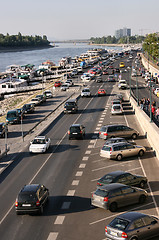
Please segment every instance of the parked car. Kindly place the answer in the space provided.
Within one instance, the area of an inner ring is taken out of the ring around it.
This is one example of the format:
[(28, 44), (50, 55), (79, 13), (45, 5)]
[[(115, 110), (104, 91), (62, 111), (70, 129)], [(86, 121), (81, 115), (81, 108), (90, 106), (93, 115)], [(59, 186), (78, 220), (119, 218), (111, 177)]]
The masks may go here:
[(116, 183), (121, 183), (126, 185), (140, 187), (140, 188), (144, 188), (147, 182), (147, 178), (144, 176), (134, 175), (128, 172), (122, 171), (114, 171), (106, 174), (97, 181), (97, 186), (102, 186), (107, 184)]
[(64, 113), (77, 113), (78, 110), (77, 99), (70, 99), (68, 100), (67, 100), (64, 106)]
[(109, 74), (107, 69), (104, 69), (103, 71), (103, 75), (108, 75)]
[(111, 183), (113, 184), (108, 184), (98, 188), (97, 189), (95, 192), (93, 192), (91, 200), (91, 204), (94, 206), (102, 208), (109, 210), (113, 212), (117, 211), (118, 208), (123, 207), (137, 203), (143, 204), (146, 200), (148, 196), (148, 194), (146, 190), (130, 186), (124, 184), (116, 183)]
[(36, 98), (31, 99), (30, 104), (34, 104), (32, 105), (37, 106), (41, 104), (41, 100), (40, 99), (35, 97)]
[(15, 207), (16, 213), (17, 215), (22, 214), (28, 214), (37, 213), (42, 214), (43, 212), (43, 208), (47, 201), (48, 201), (49, 195), (49, 191), (44, 185), (38, 184), (28, 184), (30, 185), (25, 185), (21, 190), (18, 195), (15, 202)]
[(111, 113), (112, 115), (117, 114), (122, 114), (123, 113), (123, 109), (121, 104), (113, 104), (111, 108)]
[(91, 93), (89, 88), (85, 88), (81, 90), (81, 97), (91, 97)]
[(50, 146), (51, 142), (50, 138), (48, 138), (45, 136), (36, 136), (34, 140), (30, 142), (29, 152), (32, 153), (43, 153), (47, 151), (47, 150)]
[(154, 237), (155, 237), (159, 236), (159, 219), (153, 216), (145, 214), (138, 212), (127, 212), (123, 214), (121, 214), (116, 217), (106, 226), (105, 227), (105, 234), (107, 238), (107, 239), (114, 240), (141, 240), (148, 240)]
[(33, 104), (24, 104), (26, 105), (22, 105), (24, 106), (22, 107), (25, 113), (33, 113), (35, 110), (35, 108)]
[(47, 98), (52, 98), (53, 96), (53, 94), (51, 90), (46, 90), (44, 93), (44, 94), (46, 97)]
[(6, 123), (2, 122), (0, 122), (0, 137), (5, 137), (5, 134), (9, 135), (8, 134), (8, 127)]
[(98, 96), (106, 96), (106, 92), (105, 89), (99, 89), (98, 92)]
[(17, 109), (13, 110), (11, 110), (7, 112), (6, 119), (6, 123), (9, 124), (20, 123), (21, 119), (20, 120), (19, 114)]
[(75, 138), (76, 139), (81, 138), (79, 139), (83, 139), (85, 136), (85, 127), (81, 124), (72, 124), (69, 129), (68, 131), (69, 139)]
[(106, 145), (104, 144), (100, 152), (100, 156), (103, 157), (110, 159), (115, 159), (119, 161), (123, 159), (122, 158), (126, 157), (135, 156), (137, 155), (141, 157), (142, 156), (143, 156), (146, 151), (145, 147), (137, 145), (132, 145), (134, 144), (123, 142), (119, 142), (121, 143), (114, 143)]
[(131, 128), (127, 126), (119, 124), (115, 124), (113, 125), (108, 125), (102, 126), (99, 132), (99, 138), (108, 139), (106, 138), (117, 137), (124, 137), (129, 138), (136, 139), (139, 134), (139, 132), (138, 131)]

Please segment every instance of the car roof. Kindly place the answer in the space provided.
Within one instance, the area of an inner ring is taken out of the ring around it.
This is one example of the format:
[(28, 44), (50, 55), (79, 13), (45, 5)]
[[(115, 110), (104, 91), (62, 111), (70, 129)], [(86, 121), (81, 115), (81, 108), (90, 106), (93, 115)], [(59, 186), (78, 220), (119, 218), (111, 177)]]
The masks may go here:
[(83, 124), (73, 124), (69, 127), (78, 127), (82, 125)]
[(108, 190), (106, 191), (112, 190), (119, 189), (117, 188), (123, 187), (128, 185), (117, 183), (110, 183), (112, 184), (108, 184), (98, 188), (98, 189), (103, 190)]
[(22, 192), (37, 192), (35, 191), (39, 188), (40, 184), (32, 184), (28, 185), (25, 185), (21, 191)]
[(128, 173), (121, 170), (117, 170), (119, 171), (114, 171), (107, 174), (105, 175), (110, 175), (116, 177), (116, 176), (120, 176), (122, 174)]
[(121, 104), (113, 104), (112, 107), (115, 106), (121, 106)]
[(138, 212), (127, 212), (125, 213), (124, 213), (118, 216), (117, 218), (120, 218), (125, 219), (129, 221), (133, 221), (137, 219), (142, 217), (147, 216), (146, 214)]
[[(112, 143), (108, 144), (110, 146), (112, 147), (117, 146), (122, 146), (124, 144), (125, 145), (126, 144), (127, 145), (131, 143), (126, 142), (118, 142), (116, 143)], [(105, 146), (107, 146), (107, 145), (106, 143)], [(133, 146), (134, 146), (135, 145), (133, 145)], [(132, 145), (132, 144), (131, 144), (131, 145)]]
[(107, 127), (120, 126), (126, 126), (122, 124), (111, 124), (109, 125), (105, 125), (101, 127), (106, 127), (107, 129)]
[(121, 137), (117, 137), (115, 138), (109, 138), (105, 141), (108, 142), (112, 140), (124, 140), (126, 139)]

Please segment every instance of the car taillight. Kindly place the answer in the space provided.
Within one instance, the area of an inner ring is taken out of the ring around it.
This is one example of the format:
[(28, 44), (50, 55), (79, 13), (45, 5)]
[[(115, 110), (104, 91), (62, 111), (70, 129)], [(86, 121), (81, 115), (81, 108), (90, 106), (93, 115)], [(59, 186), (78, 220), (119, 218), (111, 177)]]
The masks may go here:
[(93, 192), (92, 195), (92, 199), (94, 195), (94, 194)]
[(97, 185), (101, 186), (101, 183), (97, 182)]
[(98, 133), (101, 134), (101, 132)]
[(124, 231), (122, 234), (122, 238), (128, 238), (128, 236)]
[(106, 133), (104, 133), (104, 136), (108, 136), (108, 134)]
[(105, 226), (105, 232), (107, 232), (107, 226)]
[(104, 202), (108, 202), (108, 197), (104, 197)]
[(112, 152), (112, 146), (110, 149), (110, 155)]
[(16, 207), (18, 207), (18, 201), (16, 201), (15, 204)]
[(68, 131), (68, 134), (70, 134), (70, 131)]
[(39, 206), (40, 205), (40, 201), (38, 199), (36, 202), (36, 206)]

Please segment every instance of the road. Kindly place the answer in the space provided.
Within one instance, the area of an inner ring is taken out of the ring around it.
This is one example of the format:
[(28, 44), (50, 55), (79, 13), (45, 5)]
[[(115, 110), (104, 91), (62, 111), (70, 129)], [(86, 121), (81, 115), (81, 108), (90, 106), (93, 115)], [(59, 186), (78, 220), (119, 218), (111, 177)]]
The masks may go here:
[[(0, 177), (0, 197), (1, 201), (0, 208), (0, 235), (2, 240), (26, 240), (30, 239), (39, 240), (75, 240), (105, 239), (104, 228), (115, 216), (125, 211), (135, 210), (151, 214), (157, 216), (159, 212), (157, 207), (159, 202), (158, 196), (159, 194), (157, 186), (159, 180), (158, 171), (158, 161), (155, 157), (147, 140), (142, 132), (130, 105), (127, 99), (124, 103), (124, 114), (120, 116), (112, 116), (110, 113), (111, 101), (114, 95), (119, 92), (116, 83), (103, 81), (103, 83), (98, 83), (92, 82), (90, 88), (93, 96), (90, 98), (80, 98), (78, 102), (79, 110), (78, 114), (62, 114), (57, 122), (52, 123), (42, 134), (47, 134), (51, 139), (51, 147), (47, 153), (43, 154), (32, 155), (28, 153), (28, 148), (26, 148), (17, 156), (16, 160)], [(143, 205), (138, 204), (121, 209), (117, 213), (112, 213), (103, 209), (95, 208), (90, 205), (91, 194), (96, 188), (97, 179), (109, 172), (116, 170), (124, 170), (132, 172), (134, 174), (147, 175), (149, 182), (147, 188), (149, 195), (147, 202)], [(98, 139), (98, 132), (101, 126), (109, 123), (122, 123), (134, 128), (140, 132), (140, 136), (135, 142), (146, 147), (148, 152), (141, 158), (137, 157), (128, 158), (120, 162), (106, 159), (100, 157), (99, 152), (105, 140)], [(50, 194), (50, 198), (42, 216), (30, 216), (28, 215), (16, 216), (14, 204), (17, 195), (22, 186), (30, 183), (41, 183), (48, 187)], [(84, 140), (68, 140), (67, 130), (72, 123), (82, 123), (86, 128), (86, 136)], [(101, 87), (105, 88), (107, 92), (107, 97), (97, 97), (97, 90)], [(125, 96), (125, 90), (121, 91)]]

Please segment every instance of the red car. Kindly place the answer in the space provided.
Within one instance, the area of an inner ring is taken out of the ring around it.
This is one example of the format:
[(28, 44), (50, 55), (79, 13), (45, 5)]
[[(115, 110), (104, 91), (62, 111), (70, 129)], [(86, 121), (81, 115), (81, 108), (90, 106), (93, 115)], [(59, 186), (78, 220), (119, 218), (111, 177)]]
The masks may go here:
[(108, 70), (103, 70), (103, 75), (108, 75)]
[(106, 94), (106, 93), (105, 89), (99, 89), (98, 92), (98, 96), (105, 96)]
[(54, 87), (60, 87), (61, 86), (61, 82), (60, 81), (56, 81), (54, 85)]

